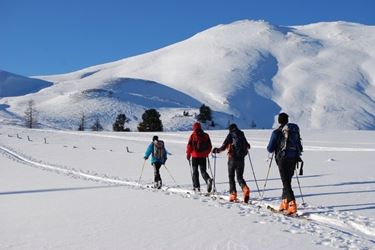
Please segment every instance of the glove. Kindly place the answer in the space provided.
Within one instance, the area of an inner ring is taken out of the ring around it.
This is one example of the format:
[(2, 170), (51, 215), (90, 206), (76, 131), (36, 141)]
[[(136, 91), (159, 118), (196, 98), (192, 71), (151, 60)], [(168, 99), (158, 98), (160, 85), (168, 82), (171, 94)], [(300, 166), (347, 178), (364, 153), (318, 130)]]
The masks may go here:
[(186, 154), (186, 158), (189, 162), (190, 161), (191, 155), (189, 153), (187, 156)]
[(143, 158), (146, 160), (149, 158), (145, 156)]
[(214, 153), (220, 153), (220, 152), (219, 148), (216, 148), (216, 147), (211, 151)]

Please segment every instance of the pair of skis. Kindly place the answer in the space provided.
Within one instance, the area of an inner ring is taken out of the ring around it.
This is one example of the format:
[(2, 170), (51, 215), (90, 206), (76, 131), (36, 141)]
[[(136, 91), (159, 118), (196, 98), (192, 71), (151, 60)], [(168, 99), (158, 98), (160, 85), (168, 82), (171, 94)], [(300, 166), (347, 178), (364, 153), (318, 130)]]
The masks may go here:
[[(181, 190), (179, 191), (183, 191), (189, 196), (193, 195), (205, 197), (209, 197), (222, 203), (231, 204), (241, 204), (246, 206), (251, 205), (255, 206), (256, 205), (260, 208), (266, 208), (267, 211), (278, 214), (288, 217), (296, 218), (309, 219), (308, 214), (303, 212), (298, 211), (297, 213), (291, 214), (287, 214), (282, 211), (280, 211), (272, 205), (270, 204), (266, 204), (262, 205), (260, 201), (252, 200), (248, 200), (250, 201), (246, 204), (243, 200), (237, 199), (234, 201), (229, 201), (228, 196), (215, 192), (200, 192), (192, 190)], [(162, 187), (159, 189), (154, 187), (154, 185), (147, 184), (143, 187), (155, 190), (166, 191), (171, 188), (166, 186)]]
[(299, 218), (305, 219), (309, 219), (308, 214), (309, 213), (306, 213), (298, 211), (296, 213), (290, 214), (289, 214), (274, 207), (268, 204), (267, 203), (266, 208), (267, 210), (273, 212), (271, 213), (275, 213), (286, 216), (286, 217)]

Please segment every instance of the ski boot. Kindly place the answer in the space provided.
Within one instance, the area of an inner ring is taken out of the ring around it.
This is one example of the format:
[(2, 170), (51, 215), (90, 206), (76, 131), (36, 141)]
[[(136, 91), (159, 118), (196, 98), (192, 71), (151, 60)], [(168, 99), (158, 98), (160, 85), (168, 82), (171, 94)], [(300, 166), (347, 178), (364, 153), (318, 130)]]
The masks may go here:
[(207, 193), (210, 193), (212, 190), (213, 179), (209, 178), (207, 182)]
[(154, 188), (159, 189), (161, 189), (162, 185), (162, 181), (160, 179), (158, 182), (157, 180), (154, 184)]
[(288, 202), (286, 198), (284, 199), (282, 199), (282, 200), (279, 207), (279, 211), (284, 211), (288, 210)]
[(236, 202), (237, 198), (237, 192), (232, 192), (229, 197), (229, 201), (232, 202)]
[(296, 214), (297, 212), (297, 205), (295, 201), (296, 200), (293, 200), (288, 203), (288, 208), (286, 214), (291, 215)]
[(249, 202), (250, 190), (248, 186), (246, 185), (244, 185), (242, 189), (243, 193), (244, 202), (247, 203)]

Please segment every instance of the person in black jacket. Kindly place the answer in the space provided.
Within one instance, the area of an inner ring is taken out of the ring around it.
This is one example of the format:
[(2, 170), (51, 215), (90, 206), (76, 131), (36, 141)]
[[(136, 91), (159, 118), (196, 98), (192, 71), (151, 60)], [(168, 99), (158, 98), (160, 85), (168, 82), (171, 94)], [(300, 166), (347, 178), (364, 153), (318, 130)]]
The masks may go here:
[[(288, 214), (293, 214), (297, 212), (297, 205), (295, 199), (294, 193), (292, 189), (291, 181), (297, 164), (300, 159), (300, 155), (303, 150), (299, 133), (299, 127), (295, 124), (289, 123), (288, 115), (285, 113), (280, 113), (278, 117), (278, 121), (280, 125), (278, 129), (275, 129), (272, 133), (269, 143), (267, 147), (267, 152), (275, 154), (275, 159), (279, 169), (279, 171), (283, 186), (282, 195), (282, 200), (279, 209), (281, 211), (283, 211)], [(292, 130), (293, 128), (296, 132), (292, 135), (292, 131), (289, 131), (289, 140), (284, 136), (285, 130)], [(290, 137), (295, 137), (295, 141), (293, 144), (293, 138)]]
[(228, 151), (228, 169), (229, 185), (229, 189), (230, 195), (229, 200), (233, 202), (237, 200), (237, 194), (235, 180), (235, 175), (237, 175), (237, 180), (242, 189), (243, 193), (244, 201), (246, 204), (249, 200), (250, 190), (245, 181), (243, 177), (245, 163), (244, 158), (248, 153), (248, 149), (250, 149), (250, 144), (248, 143), (244, 134), (241, 130), (239, 130), (236, 124), (231, 124), (229, 127), (229, 133), (223, 143), (221, 147), (213, 149), (213, 153), (219, 153), (227, 149)]

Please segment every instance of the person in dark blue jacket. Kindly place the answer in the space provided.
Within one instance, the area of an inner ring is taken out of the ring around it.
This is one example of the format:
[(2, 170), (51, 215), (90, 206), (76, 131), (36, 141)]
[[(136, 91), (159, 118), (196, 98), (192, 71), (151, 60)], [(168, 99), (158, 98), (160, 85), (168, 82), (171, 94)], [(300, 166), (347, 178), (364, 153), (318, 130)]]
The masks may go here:
[(167, 157), (167, 151), (164, 145), (164, 141), (159, 140), (158, 136), (153, 136), (152, 141), (149, 145), (144, 155), (144, 159), (147, 160), (151, 154), (151, 164), (154, 168), (154, 187), (160, 189), (162, 186), (162, 180), (160, 174), (160, 169), (162, 165), (166, 163)]
[[(295, 124), (288, 124), (289, 121), (287, 113), (280, 113), (278, 117), (278, 121), (280, 125), (278, 129), (275, 129), (272, 133), (267, 149), (268, 153), (274, 153), (276, 162), (278, 166), (280, 175), (282, 182), (283, 186), (282, 195), (282, 200), (279, 209), (281, 211), (283, 211), (288, 214), (292, 214), (297, 212), (297, 206), (294, 194), (291, 183), (297, 163), (300, 158), (300, 154), (302, 151), (302, 146), (299, 135), (299, 127)], [(288, 138), (285, 139), (283, 130), (289, 126), (297, 131), (297, 141), (296, 145), (291, 146), (286, 144), (292, 144)]]

